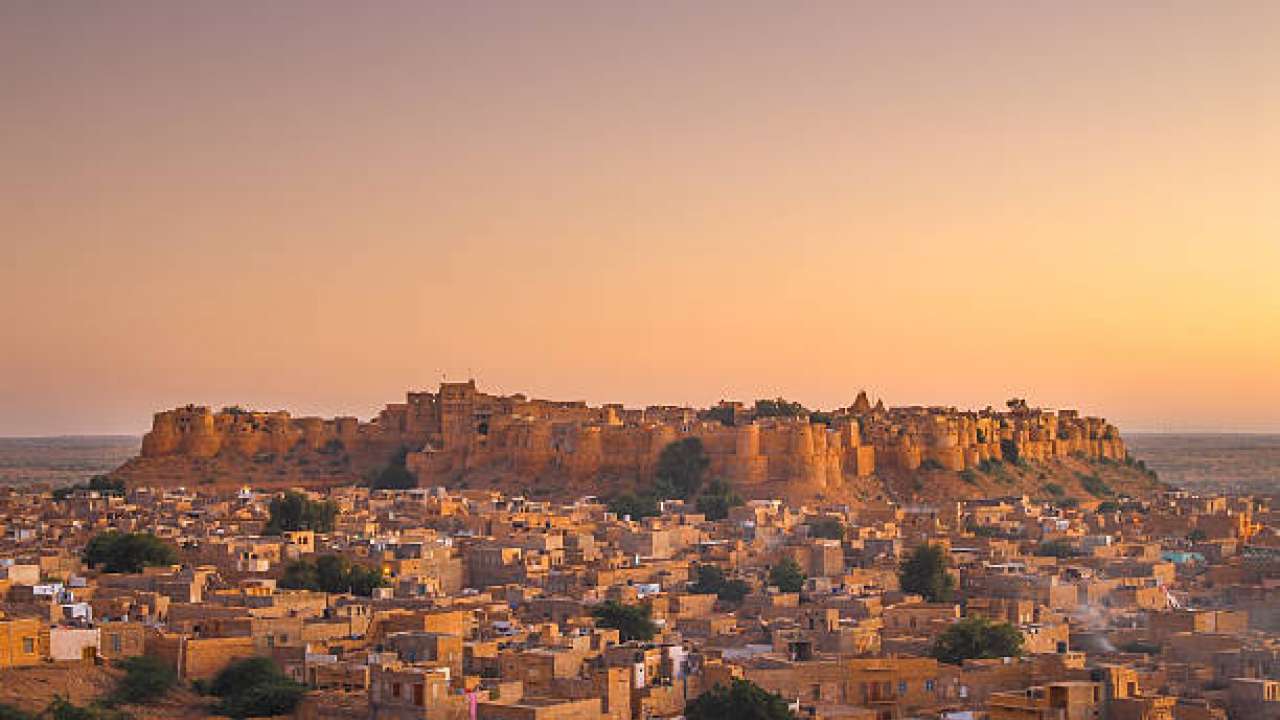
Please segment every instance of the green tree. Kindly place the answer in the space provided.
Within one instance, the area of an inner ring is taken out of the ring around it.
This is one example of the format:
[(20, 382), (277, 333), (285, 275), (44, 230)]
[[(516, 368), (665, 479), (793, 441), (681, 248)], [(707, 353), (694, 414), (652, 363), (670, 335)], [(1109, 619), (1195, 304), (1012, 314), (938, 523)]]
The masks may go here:
[(1023, 635), (1009, 623), (992, 623), (989, 619), (981, 617), (965, 618), (950, 626), (936, 641), (931, 654), (941, 662), (958, 664), (968, 659), (1011, 657), (1020, 655), (1023, 644)]
[(218, 712), (236, 718), (277, 716), (291, 713), (305, 693), (305, 687), (290, 680), (272, 659), (261, 657), (255, 657), (232, 663), (216, 676), (210, 686), (210, 692), (221, 699), (217, 707)]
[(710, 460), (700, 439), (696, 437), (690, 437), (667, 444), (659, 456), (656, 472), (656, 488), (661, 499), (668, 491), (672, 496), (688, 499), (694, 498), (702, 488)]
[(811, 414), (802, 404), (786, 400), (785, 398), (780, 397), (773, 399), (760, 399), (755, 402), (753, 414), (757, 417), (806, 417)]
[(724, 720), (728, 719), (751, 720), (795, 720), (796, 716), (790, 711), (788, 703), (779, 695), (767, 691), (749, 680), (733, 679), (729, 687), (718, 684), (700, 695), (685, 706), (685, 717), (689, 720)]
[(619, 603), (615, 601), (608, 601), (595, 607), (592, 612), (599, 627), (618, 629), (623, 643), (634, 640), (649, 641), (656, 633), (658, 628), (651, 618), (651, 607), (642, 604), (630, 605)]
[(727, 518), (731, 508), (741, 505), (744, 501), (733, 489), (729, 482), (721, 479), (715, 479), (710, 482), (704, 492), (697, 498), (696, 505), (697, 510), (709, 520), (715, 521)]
[(929, 602), (946, 602), (952, 599), (954, 591), (954, 579), (948, 571), (949, 560), (944, 549), (937, 545), (926, 544), (918, 547), (907, 561), (900, 567), (899, 578), (900, 586), (903, 591), (921, 595)]
[(154, 702), (167, 694), (177, 682), (177, 674), (174, 668), (155, 656), (135, 656), (124, 659), (119, 665), (125, 672), (119, 679), (111, 697), (113, 701), (130, 704), (146, 704)]
[(709, 563), (699, 564), (697, 569), (698, 577), (696, 581), (690, 585), (689, 592), (699, 594), (715, 594), (720, 600), (735, 604), (740, 603), (750, 591), (750, 585), (742, 579), (728, 579), (720, 566)]
[(1208, 539), (1208, 535), (1203, 529), (1195, 528), (1188, 533), (1187, 540), (1193, 543), (1200, 543), (1205, 541)]
[(769, 575), (769, 584), (777, 587), (783, 592), (799, 592), (803, 587), (806, 576), (799, 564), (794, 558), (786, 557), (771, 569)]
[(646, 517), (655, 517), (660, 514), (657, 498), (650, 494), (639, 495), (631, 493), (625, 493), (614, 496), (608, 503), (608, 510), (620, 518), (629, 515), (632, 519), (636, 520)]
[(837, 540), (843, 540), (845, 529), (844, 523), (839, 518), (832, 516), (823, 516), (825, 517), (816, 518), (808, 523), (810, 537)]
[(702, 413), (702, 418), (706, 420), (717, 421), (723, 425), (732, 427), (735, 423), (734, 412), (734, 407), (727, 405), (718, 405), (708, 409)]
[(293, 589), (303, 589), (333, 593), (350, 593), (355, 595), (370, 596), (375, 588), (386, 586), (386, 580), (379, 570), (354, 563), (342, 556), (329, 554), (313, 559), (305, 558), (290, 562), (286, 567), (279, 583), (281, 587)]
[(277, 535), (286, 531), (310, 530), (320, 533), (326, 533), (332, 531), (337, 512), (337, 506), (331, 501), (313, 501), (303, 494), (295, 491), (287, 491), (283, 495), (273, 498), (269, 506), (270, 517), (264, 532), (268, 535)]
[(175, 549), (150, 533), (123, 533), (116, 531), (106, 531), (93, 537), (86, 546), (83, 555), (83, 560), (92, 568), (97, 568), (109, 573), (137, 573), (142, 571), (144, 567), (170, 565), (179, 562)]
[(408, 447), (401, 447), (393, 457), (390, 463), (375, 476), (371, 484), (372, 489), (385, 489), (398, 490), (414, 488), (418, 485), (417, 478), (408, 469), (406, 463)]

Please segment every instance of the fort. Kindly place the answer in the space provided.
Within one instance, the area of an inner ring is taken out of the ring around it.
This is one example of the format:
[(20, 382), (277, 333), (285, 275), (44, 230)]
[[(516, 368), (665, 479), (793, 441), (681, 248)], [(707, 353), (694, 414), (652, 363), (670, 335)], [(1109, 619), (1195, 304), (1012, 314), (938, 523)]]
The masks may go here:
[(193, 405), (157, 413), (139, 455), (114, 473), (130, 482), (327, 486), (358, 482), (392, 463), (402, 462), (422, 486), (454, 486), (470, 482), (517, 488), (535, 486), (566, 491), (599, 491), (652, 479), (661, 450), (674, 441), (696, 436), (710, 459), (709, 475), (727, 480), (747, 496), (874, 495), (879, 481), (931, 473), (954, 476), (1004, 462), (1053, 464), (1070, 460), (1121, 463), (1128, 457), (1118, 429), (1099, 417), (1085, 417), (1073, 410), (1042, 410), (1015, 399), (1006, 409), (966, 411), (945, 407), (887, 407), (859, 392), (853, 404), (830, 412), (813, 413), (781, 400), (748, 405), (724, 401), (708, 409), (653, 405), (642, 409), (483, 393), (472, 381), (441, 384), (437, 392), (409, 392), (404, 403), (388, 404), (374, 419), (293, 417), (286, 412), (252, 412), (232, 406), (219, 411)]

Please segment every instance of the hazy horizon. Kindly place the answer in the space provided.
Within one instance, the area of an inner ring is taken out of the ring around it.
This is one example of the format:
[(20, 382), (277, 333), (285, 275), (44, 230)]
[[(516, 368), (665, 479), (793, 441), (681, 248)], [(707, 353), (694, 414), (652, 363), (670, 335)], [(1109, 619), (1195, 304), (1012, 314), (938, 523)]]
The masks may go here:
[(1146, 8), (1097, 2), (824, 3), (798, 8), (751, 2), (479, 4), (301, 2), (188, 4), (153, 0), (95, 4), (17, 1), (0, 6), (0, 154), (5, 166), (0, 203), (6, 263), (0, 264), (0, 436), (145, 432), (153, 412), (194, 402), (368, 418), (408, 390), (472, 375), (488, 391), (631, 404), (692, 404), (783, 395), (813, 407), (844, 407), (861, 387), (891, 405), (1001, 406), (1008, 397), (1105, 416), (1121, 428), (1280, 430), (1280, 272), (1280, 2), (1170, 3)]

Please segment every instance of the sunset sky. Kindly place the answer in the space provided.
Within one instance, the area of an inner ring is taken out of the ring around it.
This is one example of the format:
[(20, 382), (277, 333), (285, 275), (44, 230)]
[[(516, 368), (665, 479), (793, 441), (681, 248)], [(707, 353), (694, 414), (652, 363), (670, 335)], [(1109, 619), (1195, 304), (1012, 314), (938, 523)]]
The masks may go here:
[(485, 390), (633, 405), (690, 403), (784, 395), (813, 407), (847, 406), (861, 387), (888, 403), (984, 407), (1017, 395), (1044, 407), (1076, 406), (1130, 429), (1280, 431), (1280, 2), (607, 3), (65, 2), (14, 0), (0, 6), (0, 436), (144, 432), (154, 411), (190, 402), (367, 418), (405, 392), (472, 375)]

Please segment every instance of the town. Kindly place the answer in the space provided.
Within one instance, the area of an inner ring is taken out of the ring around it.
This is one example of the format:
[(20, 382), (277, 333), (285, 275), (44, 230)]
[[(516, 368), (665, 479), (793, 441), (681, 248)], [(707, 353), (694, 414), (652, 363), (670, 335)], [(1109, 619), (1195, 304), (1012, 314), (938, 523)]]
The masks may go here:
[[(841, 411), (811, 412), (783, 399), (642, 411), (481, 395), (468, 382), (410, 396), (369, 424), (301, 420), (240, 410), (185, 409), (159, 414), (139, 459), (73, 488), (12, 487), (0, 494), (2, 617), (0, 621), (0, 702), (13, 713), (38, 713), (54, 702), (101, 717), (253, 717), (524, 720), (754, 717), (877, 720), (925, 718), (1012, 720), (1201, 720), (1280, 717), (1280, 612), (1273, 611), (1280, 574), (1280, 517), (1263, 497), (1197, 495), (1165, 485), (1126, 451), (1116, 428), (1099, 419), (1033, 408), (1015, 399), (1003, 411), (873, 407), (863, 394)], [(286, 455), (295, 470), (264, 483), (231, 484), (231, 467), (277, 467)], [(325, 456), (355, 479), (311, 478), (297, 471)], [(173, 477), (145, 483), (140, 468), (159, 458)], [(225, 476), (201, 482), (218, 457)], [(969, 492), (928, 492), (932, 483)]]

